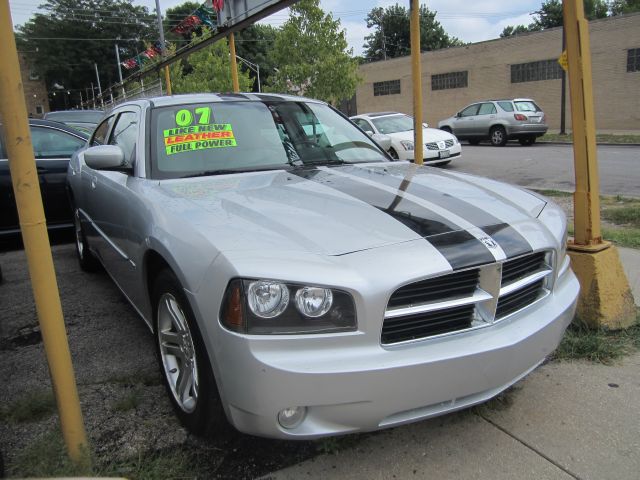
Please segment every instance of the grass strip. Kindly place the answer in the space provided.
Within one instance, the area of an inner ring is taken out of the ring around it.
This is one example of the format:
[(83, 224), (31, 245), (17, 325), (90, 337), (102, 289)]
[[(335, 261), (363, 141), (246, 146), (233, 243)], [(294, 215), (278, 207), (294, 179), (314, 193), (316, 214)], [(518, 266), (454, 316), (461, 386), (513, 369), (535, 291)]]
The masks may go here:
[[(640, 135), (626, 134), (596, 134), (596, 142), (599, 143), (626, 144), (635, 144), (640, 143)], [(572, 134), (563, 135), (552, 133), (547, 133), (536, 140), (539, 142), (548, 142), (571, 143), (573, 142)]]

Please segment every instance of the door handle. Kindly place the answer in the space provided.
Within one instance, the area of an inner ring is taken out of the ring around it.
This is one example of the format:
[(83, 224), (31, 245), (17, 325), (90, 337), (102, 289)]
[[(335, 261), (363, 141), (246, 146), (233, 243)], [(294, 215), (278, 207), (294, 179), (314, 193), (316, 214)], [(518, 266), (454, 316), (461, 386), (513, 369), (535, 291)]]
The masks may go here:
[(97, 184), (97, 177), (95, 176), (91, 176), (91, 188), (94, 189), (96, 188)]

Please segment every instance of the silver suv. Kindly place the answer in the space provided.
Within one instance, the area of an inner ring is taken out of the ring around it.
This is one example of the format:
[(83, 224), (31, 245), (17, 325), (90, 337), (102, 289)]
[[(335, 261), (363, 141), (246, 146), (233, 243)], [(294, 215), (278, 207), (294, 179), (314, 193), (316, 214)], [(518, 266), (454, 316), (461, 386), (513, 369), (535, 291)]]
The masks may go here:
[(437, 127), (451, 133), (461, 140), (467, 140), (472, 146), (483, 140), (489, 140), (493, 146), (503, 146), (511, 139), (517, 139), (521, 145), (532, 145), (538, 137), (546, 133), (548, 126), (545, 122), (545, 114), (532, 99), (518, 98), (514, 99), (488, 100), (475, 103), (467, 106), (453, 116), (439, 122)]

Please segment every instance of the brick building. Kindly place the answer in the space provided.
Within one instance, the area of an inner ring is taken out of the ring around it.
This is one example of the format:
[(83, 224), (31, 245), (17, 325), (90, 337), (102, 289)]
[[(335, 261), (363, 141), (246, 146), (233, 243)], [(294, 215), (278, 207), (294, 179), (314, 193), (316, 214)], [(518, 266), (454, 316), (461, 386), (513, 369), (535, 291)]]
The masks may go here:
[(34, 66), (29, 59), (29, 55), (23, 52), (18, 52), (21, 74), (27, 109), (29, 116), (35, 118), (42, 118), (43, 114), (49, 111), (48, 92), (43, 78)]
[[(561, 70), (557, 62), (562, 50), (562, 27), (424, 53), (422, 59), (423, 109), (426, 121), (434, 127), (438, 121), (454, 114), (467, 104), (484, 99), (524, 97), (533, 98), (545, 112), (551, 130), (558, 130), (560, 125), (561, 95)], [(596, 124), (597, 131), (640, 131), (640, 13), (590, 21), (590, 31)], [(412, 114), (412, 86), (410, 57), (401, 57), (362, 65), (359, 72), (365, 81), (358, 87), (356, 95), (358, 113), (378, 111), (397, 111)], [(567, 102), (566, 125), (570, 129), (570, 104), (567, 79)]]

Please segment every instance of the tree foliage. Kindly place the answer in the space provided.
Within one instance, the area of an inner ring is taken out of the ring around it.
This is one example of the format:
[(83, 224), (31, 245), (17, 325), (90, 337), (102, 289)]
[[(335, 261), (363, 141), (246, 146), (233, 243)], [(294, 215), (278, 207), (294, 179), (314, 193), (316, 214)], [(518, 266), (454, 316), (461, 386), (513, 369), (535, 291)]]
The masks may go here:
[[(561, 0), (547, 0), (542, 3), (540, 10), (534, 12), (535, 17), (533, 22), (527, 26), (523, 25), (505, 27), (500, 36), (506, 37), (526, 32), (539, 31), (563, 25), (563, 8)], [(609, 16), (636, 11), (640, 11), (640, 0), (615, 0), (608, 2), (604, 0), (584, 0), (584, 9), (586, 18), (590, 20), (602, 18)]]
[[(254, 24), (241, 31), (236, 36), (236, 51), (237, 55), (255, 64), (259, 65), (260, 71), (260, 79), (263, 86), (270, 82), (270, 77), (274, 72), (277, 66), (273, 57), (272, 53), (278, 30), (270, 25)], [(257, 92), (257, 73), (253, 71), (240, 61), (238, 65), (242, 70), (247, 71), (252, 79), (253, 90)]]
[[(190, 55), (185, 63), (181, 62), (174, 63), (170, 69), (173, 93), (225, 92), (233, 91), (232, 87), (229, 52), (227, 42), (219, 41), (208, 46)], [(252, 80), (246, 72), (238, 71), (240, 91), (247, 91), (251, 89)], [(204, 37), (210, 35), (210, 31), (204, 31)]]
[(302, 0), (290, 7), (290, 16), (276, 36), (273, 51), (273, 59), (278, 69), (272, 76), (271, 90), (294, 93), (324, 100), (334, 104), (353, 95), (359, 79), (357, 75), (357, 61), (352, 58), (352, 52), (348, 47), (345, 31), (340, 29), (340, 20), (334, 20), (331, 14), (326, 14), (319, 6), (319, 0)]
[[(373, 33), (365, 37), (365, 50), (364, 57), (370, 61), (409, 55), (411, 50), (410, 43), (410, 10), (398, 4), (386, 8), (378, 7), (371, 10), (367, 17), (367, 27), (375, 29)], [(463, 44), (455, 37), (450, 37), (439, 22), (435, 19), (436, 13), (429, 10), (425, 5), (421, 5), (419, 14), (421, 35), (420, 44), (422, 51), (435, 50)]]
[(49, 0), (39, 7), (42, 13), (37, 13), (28, 21), (18, 28), (17, 39), (20, 50), (28, 52), (31, 60), (38, 68), (49, 87), (55, 83), (69, 90), (84, 89), (96, 81), (94, 61), (98, 66), (102, 88), (118, 81), (117, 64), (115, 50), (115, 40), (107, 41), (90, 39), (140, 39), (135, 41), (120, 41), (121, 55), (126, 58), (144, 49), (144, 39), (154, 40), (157, 34), (156, 19), (145, 7), (135, 6), (130, 2), (122, 0)]

